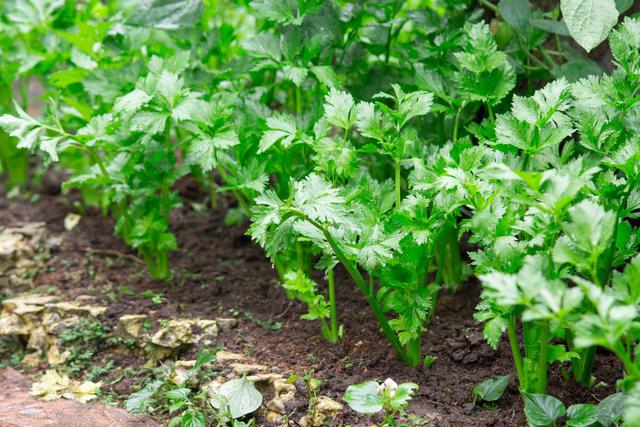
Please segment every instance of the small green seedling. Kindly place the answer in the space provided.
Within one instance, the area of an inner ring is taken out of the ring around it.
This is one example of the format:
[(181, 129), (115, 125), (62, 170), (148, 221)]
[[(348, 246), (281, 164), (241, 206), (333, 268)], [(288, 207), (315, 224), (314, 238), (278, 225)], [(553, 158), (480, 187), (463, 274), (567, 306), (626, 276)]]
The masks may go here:
[(375, 381), (369, 381), (348, 387), (343, 398), (354, 411), (365, 414), (371, 414), (384, 413), (384, 419), (381, 425), (397, 427), (396, 417), (404, 415), (404, 411), (412, 397), (414, 393), (420, 387), (414, 383), (404, 383), (399, 385), (389, 377), (381, 384)]

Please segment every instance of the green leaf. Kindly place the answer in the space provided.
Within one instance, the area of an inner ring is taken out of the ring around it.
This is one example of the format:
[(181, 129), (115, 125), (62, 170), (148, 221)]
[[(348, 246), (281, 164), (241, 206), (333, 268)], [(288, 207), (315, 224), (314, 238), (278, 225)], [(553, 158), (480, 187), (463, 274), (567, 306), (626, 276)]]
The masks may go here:
[(266, 122), (269, 129), (264, 133), (260, 141), (258, 154), (264, 152), (277, 142), (280, 142), (286, 149), (295, 141), (297, 134), (297, 129), (295, 121), (293, 117), (287, 114), (277, 114), (272, 117), (267, 118)]
[(311, 71), (318, 81), (326, 86), (330, 88), (334, 88), (339, 87), (339, 83), (338, 78), (332, 66), (326, 66), (314, 66), (310, 68)]
[(351, 409), (359, 413), (370, 414), (374, 414), (382, 411), (384, 402), (382, 397), (378, 391), (379, 385), (376, 381), (368, 381), (363, 383), (355, 385), (350, 385), (347, 389), (343, 397)]
[(135, 12), (130, 18), (127, 23), (131, 25), (169, 30), (173, 30), (183, 28), (191, 28), (199, 22), (201, 18), (203, 10), (203, 4), (202, 0), (140, 0), (137, 4)]
[[(608, 396), (599, 403), (597, 407), (597, 420), (604, 426), (610, 426), (610, 425), (618, 422), (622, 416), (625, 406), (626, 397), (624, 393), (619, 392)], [(636, 406), (635, 410), (637, 415), (639, 415), (638, 419), (640, 422), (640, 400), (637, 399), (637, 393), (640, 392), (640, 387), (636, 386), (630, 394), (636, 393), (636, 398), (635, 400)], [(627, 420), (630, 422), (633, 420), (629, 419)]]
[(171, 400), (183, 400), (187, 398), (191, 392), (192, 391), (188, 388), (180, 388), (176, 389), (165, 392), (165, 397)]
[(125, 95), (116, 99), (113, 109), (114, 113), (119, 114), (129, 114), (133, 113), (137, 111), (144, 105), (152, 99), (152, 97), (144, 91), (137, 88)]
[(519, 32), (522, 36), (527, 37), (527, 33), (529, 29), (532, 10), (529, 0), (501, 0), (498, 4), (498, 9), (503, 18), (508, 24)]
[(572, 37), (586, 50), (590, 51), (606, 39), (611, 29), (616, 25), (618, 18), (618, 12), (614, 0), (561, 0), (560, 5), (564, 20)]
[(347, 130), (351, 128), (355, 121), (355, 104), (353, 98), (349, 93), (332, 88), (329, 93), (325, 96), (324, 112), (326, 120), (331, 124), (340, 128)]
[(184, 413), (180, 420), (180, 427), (206, 427), (207, 421), (205, 414), (201, 412), (188, 411)]
[(261, 406), (263, 398), (259, 391), (255, 388), (254, 384), (245, 377), (229, 381), (222, 385), (215, 396), (210, 400), (213, 407), (219, 410), (229, 409), (231, 415), (234, 419), (242, 417), (255, 411)]
[(418, 390), (419, 386), (414, 383), (402, 383), (392, 392), (390, 402), (391, 406), (397, 411), (399, 411), (407, 406), (409, 401), (412, 399), (414, 392)]
[(566, 408), (561, 401), (554, 397), (543, 394), (531, 394), (522, 392), (525, 406), (525, 415), (530, 425), (535, 426), (547, 426), (555, 424), (558, 419), (565, 415)]
[(292, 65), (288, 65), (284, 67), (283, 66), (282, 71), (285, 78), (293, 82), (295, 85), (300, 87), (306, 78), (309, 72), (309, 68), (290, 66)]
[(498, 376), (490, 378), (475, 386), (472, 391), (472, 395), (476, 398), (486, 401), (495, 401), (501, 398), (507, 388), (511, 375), (505, 375), (503, 376)]
[(147, 385), (141, 390), (130, 395), (125, 404), (125, 409), (131, 413), (137, 414), (146, 412), (147, 408), (154, 403), (153, 401), (153, 397), (164, 383), (164, 381), (156, 380)]
[(592, 404), (577, 404), (569, 407), (567, 411), (567, 427), (591, 427), (598, 422), (597, 413), (597, 406)]
[(500, 317), (495, 317), (486, 323), (483, 329), (483, 333), (484, 337), (487, 342), (493, 349), (497, 349), (497, 346), (502, 336), (507, 328), (507, 322), (504, 318)]

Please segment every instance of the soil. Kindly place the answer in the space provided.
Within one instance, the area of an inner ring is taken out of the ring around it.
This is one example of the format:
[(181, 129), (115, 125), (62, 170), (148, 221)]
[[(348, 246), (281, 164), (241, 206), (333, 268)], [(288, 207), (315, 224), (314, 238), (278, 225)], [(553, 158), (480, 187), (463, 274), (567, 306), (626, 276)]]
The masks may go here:
[[(383, 380), (391, 376), (396, 382), (413, 381), (421, 386), (408, 411), (420, 416), (438, 416), (437, 426), (525, 426), (522, 403), (518, 393), (511, 354), (505, 339), (494, 352), (483, 340), (482, 327), (472, 318), (480, 293), (478, 282), (471, 280), (455, 293), (442, 293), (434, 318), (424, 338), (424, 352), (437, 358), (430, 368), (409, 369), (398, 361), (362, 297), (344, 274), (337, 277), (339, 321), (344, 325), (344, 338), (335, 345), (323, 340), (318, 323), (299, 319), (305, 312), (303, 305), (288, 299), (277, 282), (277, 275), (262, 251), (245, 235), (246, 225), (230, 227), (224, 224), (226, 205), (200, 214), (191, 203), (202, 203), (201, 194), (190, 183), (182, 183), (185, 207), (173, 212), (172, 223), (181, 249), (170, 257), (175, 277), (169, 283), (151, 280), (131, 249), (113, 234), (113, 221), (94, 209), (87, 209), (79, 225), (70, 232), (64, 232), (63, 220), (81, 197), (77, 194), (59, 195), (55, 183), (46, 183), (36, 202), (0, 197), (0, 226), (14, 226), (33, 221), (45, 221), (51, 233), (65, 235), (63, 243), (46, 264), (48, 269), (37, 278), (37, 285), (68, 297), (89, 294), (108, 305), (107, 320), (113, 327), (122, 314), (147, 313), (155, 318), (236, 316), (240, 326), (218, 336), (211, 345), (223, 344), (227, 350), (247, 353), (263, 364), (280, 366), (284, 371), (301, 374), (311, 371), (323, 381), (318, 393), (340, 400), (348, 385), (372, 379)], [(595, 403), (613, 392), (616, 379), (620, 377), (621, 368), (610, 354), (598, 353), (594, 375), (603, 385), (589, 389), (564, 380), (558, 367), (550, 373), (548, 393), (561, 399), (567, 406), (577, 403)], [(125, 376), (121, 370), (127, 366), (138, 366), (141, 362), (135, 358), (115, 354), (102, 356), (114, 358), (116, 367), (104, 382), (103, 390), (118, 399), (126, 397), (142, 379), (129, 371)], [(473, 405), (470, 392), (473, 386), (492, 376), (512, 374), (507, 392), (497, 403), (489, 405)], [(376, 418), (362, 417), (347, 409), (338, 424), (360, 426), (375, 424)], [(147, 290), (164, 293), (163, 304), (157, 304), (140, 294)], [(182, 357), (193, 356), (194, 348)]]

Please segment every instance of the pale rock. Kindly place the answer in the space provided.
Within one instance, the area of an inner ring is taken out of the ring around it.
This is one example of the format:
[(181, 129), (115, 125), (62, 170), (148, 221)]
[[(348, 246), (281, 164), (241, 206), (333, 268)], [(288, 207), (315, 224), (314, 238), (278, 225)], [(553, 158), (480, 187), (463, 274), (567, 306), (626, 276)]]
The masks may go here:
[(99, 317), (107, 311), (107, 307), (87, 305), (80, 305), (76, 303), (70, 302), (60, 302), (58, 303), (53, 303), (45, 304), (46, 308), (51, 311), (57, 311), (64, 315), (65, 314), (73, 314), (85, 317), (89, 316), (94, 317)]
[(55, 366), (60, 365), (65, 363), (68, 358), (71, 354), (68, 350), (62, 351), (62, 346), (60, 340), (55, 340), (50, 347), (47, 353), (47, 360), (50, 365)]
[(142, 336), (144, 332), (144, 327), (145, 323), (149, 320), (148, 316), (143, 314), (134, 314), (130, 315), (124, 315), (120, 317), (116, 331), (117, 334), (120, 335), (130, 336), (134, 338), (138, 338)]
[(272, 373), (260, 373), (262, 374), (251, 375), (246, 378), (257, 386), (262, 385), (274, 386), (273, 385), (275, 381), (283, 378), (282, 374)]
[(278, 414), (283, 414), (286, 412), (285, 407), (285, 402), (281, 399), (278, 397), (276, 397), (267, 403), (266, 408), (268, 412), (268, 413), (273, 412), (277, 413)]
[(49, 336), (45, 330), (42, 326), (38, 326), (32, 330), (27, 344), (27, 349), (39, 351), (45, 351), (49, 344)]
[(42, 317), (42, 325), (47, 333), (58, 336), (64, 332), (75, 327), (80, 324), (81, 318), (75, 315), (71, 315), (65, 317), (58, 312), (54, 311), (46, 311)]
[(202, 334), (198, 335), (197, 340), (202, 336), (206, 335), (217, 336), (218, 332), (218, 324), (216, 320), (197, 319), (194, 323), (198, 328), (202, 329)]
[(266, 371), (268, 367), (263, 365), (257, 364), (233, 363), (230, 366), (234, 373), (238, 375), (253, 374)]
[(81, 382), (72, 380), (66, 375), (61, 375), (56, 371), (50, 368), (40, 379), (40, 381), (33, 383), (31, 389), (31, 394), (45, 400), (55, 400), (63, 397), (66, 399), (75, 400), (82, 403), (85, 403), (96, 398), (101, 385), (101, 383), (94, 383), (90, 381)]
[[(274, 391), (277, 396), (282, 397), (286, 401), (291, 400), (295, 394), (296, 388), (294, 384), (290, 383), (284, 378), (280, 378), (273, 381), (273, 385)], [(284, 397), (289, 396), (291, 397)]]
[[(171, 319), (152, 336), (151, 342), (158, 346), (175, 349), (187, 344), (197, 344), (201, 338), (207, 335), (216, 336), (218, 332), (218, 326), (216, 320), (198, 319)], [(200, 333), (195, 334), (193, 328), (196, 327), (200, 329)]]
[(27, 295), (7, 299), (2, 302), (2, 306), (6, 310), (20, 315), (40, 312), (44, 310), (44, 306), (47, 304), (53, 303), (59, 300), (59, 298), (55, 296), (37, 295)]
[(190, 360), (188, 361), (177, 361), (174, 365), (173, 369), (169, 377), (170, 381), (179, 386), (183, 385), (189, 378), (189, 371), (194, 368), (196, 360)]
[(40, 357), (39, 352), (33, 352), (35, 353), (30, 353), (26, 355), (22, 358), (21, 363), (22, 364), (31, 368), (37, 368), (39, 365), (41, 361)]
[(220, 363), (235, 362), (242, 362), (246, 360), (246, 357), (243, 355), (238, 353), (234, 353), (222, 350), (221, 350), (217, 352), (216, 357), (216, 361)]
[(164, 360), (174, 355), (177, 349), (153, 345), (144, 347), (145, 353), (149, 358), (145, 365), (145, 367), (150, 369), (154, 367), (157, 362)]
[(222, 331), (226, 331), (232, 329), (236, 327), (238, 322), (235, 318), (217, 318), (216, 321), (218, 328)]
[(158, 346), (173, 349), (178, 348), (187, 343), (192, 343), (193, 338), (191, 324), (178, 319), (171, 319), (165, 326), (160, 328), (151, 338), (151, 342)]
[(0, 314), (0, 335), (29, 335), (34, 326), (29, 322), (25, 321), (22, 317), (4, 310)]
[(325, 396), (319, 396), (313, 409), (313, 413), (302, 418), (299, 423), (304, 427), (315, 427), (330, 426), (335, 418), (344, 410), (343, 405)]

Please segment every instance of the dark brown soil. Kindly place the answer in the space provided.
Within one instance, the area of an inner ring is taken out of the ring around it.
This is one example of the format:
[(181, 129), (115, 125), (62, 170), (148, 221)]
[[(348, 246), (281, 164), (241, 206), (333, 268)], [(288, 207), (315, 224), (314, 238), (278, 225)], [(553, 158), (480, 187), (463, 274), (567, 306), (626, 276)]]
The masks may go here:
[[(301, 304), (288, 300), (277, 282), (277, 275), (261, 251), (245, 235), (245, 226), (229, 227), (224, 225), (225, 206), (202, 214), (188, 207), (199, 197), (197, 191), (185, 191), (185, 208), (175, 212), (172, 219), (181, 249), (170, 258), (175, 278), (169, 283), (151, 281), (135, 258), (135, 254), (113, 235), (113, 221), (100, 215), (98, 211), (89, 209), (78, 226), (66, 234), (61, 247), (48, 262), (48, 270), (37, 278), (38, 286), (54, 287), (65, 296), (92, 294), (109, 306), (108, 319), (113, 326), (121, 314), (150, 313), (156, 318), (234, 315), (239, 319), (240, 326), (219, 336), (211, 345), (223, 344), (230, 351), (247, 352), (261, 363), (277, 365), (286, 370), (300, 374), (310, 371), (323, 382), (320, 392), (339, 401), (348, 385), (371, 379), (383, 380), (389, 376), (397, 381), (411, 381), (420, 384), (419, 393), (409, 407), (409, 411), (421, 416), (434, 413), (441, 420), (437, 426), (525, 426), (521, 401), (518, 394), (510, 352), (505, 340), (495, 352), (483, 340), (482, 327), (473, 320), (474, 308), (478, 301), (479, 285), (472, 280), (455, 294), (442, 294), (434, 318), (425, 337), (425, 352), (438, 358), (430, 369), (411, 369), (402, 365), (396, 358), (355, 286), (343, 276), (337, 283), (339, 319), (344, 326), (344, 339), (335, 346), (324, 341), (317, 323), (298, 319), (305, 311)], [(64, 216), (73, 211), (73, 200), (79, 200), (78, 195), (40, 194), (36, 203), (0, 197), (0, 226), (13, 226), (32, 221), (45, 221), (52, 233), (62, 233)], [(614, 357), (599, 353), (595, 376), (607, 386), (589, 389), (563, 380), (559, 368), (550, 373), (549, 394), (556, 396), (567, 404), (596, 402), (613, 392), (613, 386), (621, 371)], [(507, 392), (495, 405), (472, 405), (471, 388), (491, 376), (511, 374), (512, 379)], [(126, 395), (139, 378), (129, 372), (125, 380), (113, 373), (109, 378), (120, 380), (102, 387), (118, 395)], [(371, 425), (377, 420), (359, 417), (348, 409), (340, 424)], [(164, 304), (157, 304), (139, 294), (146, 290), (165, 293)], [(135, 359), (115, 355), (116, 365), (140, 363)], [(120, 292), (123, 286), (134, 292), (133, 297)]]

